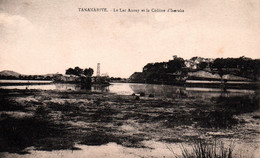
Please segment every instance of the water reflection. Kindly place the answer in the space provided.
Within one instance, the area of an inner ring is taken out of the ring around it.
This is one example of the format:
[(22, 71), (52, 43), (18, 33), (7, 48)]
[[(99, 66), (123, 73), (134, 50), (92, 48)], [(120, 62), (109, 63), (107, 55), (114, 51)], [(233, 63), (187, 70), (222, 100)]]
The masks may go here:
[(113, 83), (109, 86), (93, 85), (89, 87), (82, 86), (78, 84), (62, 84), (57, 84), (34, 85), (7, 86), (1, 86), (0, 88), (9, 89), (30, 89), (53, 90), (58, 90), (63, 91), (70, 90), (74, 91), (81, 90), (87, 90), (95, 92), (108, 92), (117, 94), (122, 95), (130, 95), (134, 93), (137, 94), (143, 93), (147, 96), (152, 95), (156, 97), (170, 98), (193, 97), (200, 97), (207, 98), (223, 96), (228, 97), (237, 96), (250, 95), (256, 93), (252, 90), (234, 89), (227, 89), (227, 92), (223, 93), (220, 88), (211, 88), (189, 87), (182, 87), (167, 85), (142, 84), (130, 83)]
[(92, 85), (91, 87), (91, 91), (96, 92), (103, 92), (101, 93), (105, 92), (109, 92), (109, 86), (96, 85)]
[(229, 89), (225, 92), (221, 91), (221, 89), (217, 88), (209, 88), (189, 87), (182, 87), (167, 85), (163, 85), (145, 84), (141, 84), (121, 83), (114, 83), (110, 88), (111, 92), (113, 92), (119, 94), (125, 94), (129, 95), (133, 93), (138, 94), (143, 93), (147, 96), (151, 94), (156, 97), (170, 98), (191, 97), (196, 97), (209, 98), (223, 96), (228, 97), (237, 96), (241, 96), (254, 94), (254, 91), (252, 90)]
[(182, 96), (186, 96), (187, 94), (185, 90), (185, 87), (179, 87), (167, 85), (161, 85), (145, 84), (141, 85), (135, 84), (131, 85), (130, 84), (130, 88), (135, 92), (133, 93), (139, 94), (143, 92), (144, 93), (147, 95), (148, 95), (152, 94), (153, 96), (169, 98), (173, 98)]
[(73, 84), (54, 84), (55, 88), (51, 89), (54, 90), (80, 90), (81, 89), (79, 85)]

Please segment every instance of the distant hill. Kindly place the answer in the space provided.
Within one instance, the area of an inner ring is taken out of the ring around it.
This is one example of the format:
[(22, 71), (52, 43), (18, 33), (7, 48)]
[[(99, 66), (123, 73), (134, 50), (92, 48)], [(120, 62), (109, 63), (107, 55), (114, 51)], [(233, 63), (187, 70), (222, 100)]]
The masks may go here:
[(10, 76), (19, 77), (20, 74), (21, 76), (21, 74), (13, 71), (7, 70), (3, 70), (5, 71), (1, 71), (0, 74), (2, 76)]

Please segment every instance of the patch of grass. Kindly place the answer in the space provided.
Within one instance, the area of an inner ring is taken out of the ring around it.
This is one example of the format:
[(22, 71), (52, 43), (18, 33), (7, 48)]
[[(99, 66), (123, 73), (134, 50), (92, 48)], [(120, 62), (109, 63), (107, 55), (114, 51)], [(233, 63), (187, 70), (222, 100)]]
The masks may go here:
[(230, 128), (235, 125), (239, 123), (237, 119), (233, 117), (233, 113), (232, 112), (221, 109), (217, 109), (215, 110), (210, 110), (212, 111), (206, 110), (196, 110), (189, 112), (183, 111), (179, 111), (171, 113), (166, 112), (158, 115), (158, 116), (147, 119), (145, 120), (159, 121), (163, 123), (163, 125), (167, 127), (167, 128), (171, 128), (184, 125), (188, 125), (189, 126), (194, 124), (199, 127), (206, 128), (210, 128), (221, 129)]
[(110, 107), (106, 107), (108, 106), (104, 107), (100, 107), (95, 111), (94, 112), (94, 113), (90, 115), (90, 118), (95, 121), (110, 122), (112, 122), (114, 117), (112, 116), (118, 114), (120, 111), (116, 109), (114, 109)]
[(187, 114), (183, 113), (175, 113), (177, 114), (172, 114), (168, 116), (166, 117), (168, 117), (164, 123), (168, 128), (170, 128), (183, 125), (191, 125), (193, 123), (193, 119), (191, 115), (186, 113)]
[(50, 111), (48, 111), (50, 110), (43, 106), (38, 106), (35, 111), (35, 117), (42, 118), (46, 118), (48, 115)]
[(38, 141), (34, 144), (38, 151), (39, 150), (44, 150), (48, 151), (57, 150), (67, 149), (71, 149), (75, 150), (76, 148), (72, 147), (74, 146), (74, 142), (68, 139), (65, 139), (61, 137), (47, 137), (42, 139), (36, 140)]
[(114, 135), (101, 130), (97, 131), (93, 131), (86, 134), (81, 138), (82, 140), (80, 143), (80, 144), (97, 146), (100, 145), (109, 144), (107, 143), (113, 142), (122, 145), (126, 147), (144, 147), (141, 143), (144, 139), (141, 137), (136, 136), (132, 136)]
[(106, 133), (102, 131), (95, 131), (85, 134), (80, 143), (82, 144), (89, 145), (96, 145), (94, 146), (106, 144), (110, 142), (114, 142), (115, 141), (115, 137), (112, 135)]
[(239, 114), (253, 112), (259, 110), (259, 99), (255, 98), (257, 97), (249, 96), (240, 96), (230, 97), (226, 97), (221, 96), (212, 100), (215, 100), (217, 104), (217, 108), (220, 108), (224, 110), (232, 112), (234, 114)]
[(168, 148), (169, 150), (175, 154), (175, 156), (177, 158), (232, 158), (233, 156), (233, 151), (234, 147), (232, 144), (228, 146), (225, 146), (223, 142), (219, 141), (209, 142), (207, 142), (200, 140), (196, 142), (189, 148), (185, 147), (182, 145), (180, 146), (182, 153), (182, 155), (176, 155), (173, 151), (172, 149)]
[(255, 119), (260, 119), (260, 116), (259, 115), (255, 115), (251, 117)]
[(1, 98), (12, 97), (23, 97), (37, 94), (41, 91), (38, 90), (34, 90), (30, 89), (28, 90), (27, 88), (27, 90), (11, 89), (0, 89), (0, 96)]
[[(6, 118), (2, 118), (0, 122), (0, 152), (14, 152), (18, 153), (23, 151), (26, 148), (30, 146), (36, 146), (40, 147), (41, 145), (43, 150), (45, 145), (46, 147), (46, 143), (40, 143), (39, 140), (44, 139), (50, 137), (54, 138), (58, 138), (63, 137), (64, 133), (65, 135), (62, 125), (58, 125), (53, 123), (46, 120), (40, 119), (36, 117), (27, 117), (19, 119), (18, 118), (14, 118), (7, 116), (4, 117)], [(58, 144), (51, 144), (52, 148), (55, 148), (59, 143), (58, 141)]]
[(25, 111), (25, 107), (24, 107), (13, 100), (4, 98), (0, 98), (0, 111)]
[(219, 110), (221, 111), (216, 110), (214, 111), (204, 112), (200, 112), (196, 117), (195, 115), (194, 121), (196, 121), (198, 126), (206, 128), (212, 128), (221, 129), (230, 128), (235, 125), (238, 124), (238, 120), (233, 117), (233, 113), (229, 112), (231, 111)]
[(81, 107), (78, 106), (67, 102), (66, 100), (64, 104), (61, 104), (50, 102), (48, 107), (52, 109), (52, 110), (59, 111), (66, 113), (73, 112), (73, 113), (84, 112), (85, 110), (85, 108)]
[(162, 141), (172, 143), (178, 143), (183, 142), (183, 140), (179, 138), (164, 138), (159, 140)]

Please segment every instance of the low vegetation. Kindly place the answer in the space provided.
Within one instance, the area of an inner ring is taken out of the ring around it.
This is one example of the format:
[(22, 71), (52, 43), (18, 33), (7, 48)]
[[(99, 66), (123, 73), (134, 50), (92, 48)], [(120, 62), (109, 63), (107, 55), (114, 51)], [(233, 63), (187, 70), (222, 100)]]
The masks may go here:
[[(202, 138), (220, 138), (252, 139), (259, 134), (256, 128), (260, 120), (257, 107), (254, 98), (250, 96), (237, 98), (218, 98), (210, 99), (182, 97), (180, 98), (164, 99), (139, 96), (138, 101), (135, 96), (122, 96), (106, 93), (98, 93), (83, 91), (64, 91), (18, 90), (6, 90), (0, 89), (0, 152), (11, 152), (20, 153), (25, 152), (27, 147), (33, 146), (37, 150), (46, 150), (75, 149), (75, 144), (94, 145), (103, 145), (112, 142), (114, 142), (125, 147), (130, 147), (141, 148), (146, 147), (143, 141), (156, 141), (168, 143), (189, 143)], [(241, 114), (247, 113), (252, 114), (250, 118), (253, 119), (255, 126), (247, 130), (244, 125), (247, 122), (239, 121), (244, 118), (237, 118)], [(193, 146), (194, 150), (208, 150), (211, 146), (205, 147), (203, 142), (199, 142), (197, 146)], [(213, 133), (220, 130), (223, 134), (219, 136)], [(249, 109), (245, 110), (245, 103), (249, 103)], [(182, 151), (187, 151), (184, 147)], [(225, 134), (225, 132), (233, 134)], [(205, 144), (210, 145), (210, 143)]]
[(233, 157), (233, 153), (234, 145), (225, 146), (223, 142), (219, 141), (216, 140), (212, 142), (199, 140), (192, 145), (191, 144), (191, 149), (182, 145), (180, 147), (182, 151), (182, 155), (176, 155), (173, 150), (169, 148), (170, 151), (174, 153), (176, 158), (231, 158)]

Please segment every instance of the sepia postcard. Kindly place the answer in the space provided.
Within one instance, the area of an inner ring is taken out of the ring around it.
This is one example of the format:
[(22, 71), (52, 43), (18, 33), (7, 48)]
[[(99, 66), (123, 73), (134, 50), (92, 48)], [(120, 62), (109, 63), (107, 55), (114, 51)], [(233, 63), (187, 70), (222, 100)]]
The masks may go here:
[(200, 0), (80, 0), (0, 0), (0, 157), (7, 158), (111, 158), (144, 158), (260, 158), (260, 92), (259, 88), (260, 72), (260, 0), (224, 0), (220, 1)]

